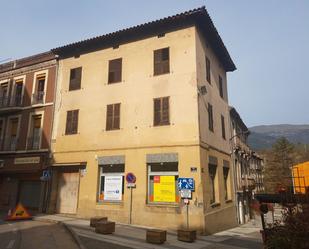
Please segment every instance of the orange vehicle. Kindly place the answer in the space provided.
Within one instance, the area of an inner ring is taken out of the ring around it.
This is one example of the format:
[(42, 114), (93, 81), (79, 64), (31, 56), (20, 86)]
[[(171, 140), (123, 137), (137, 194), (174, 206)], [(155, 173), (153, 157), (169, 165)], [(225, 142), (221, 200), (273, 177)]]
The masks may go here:
[(294, 190), (295, 193), (301, 193), (306, 194), (304, 193), (309, 193), (309, 161), (296, 165), (293, 166), (292, 169), (293, 182)]

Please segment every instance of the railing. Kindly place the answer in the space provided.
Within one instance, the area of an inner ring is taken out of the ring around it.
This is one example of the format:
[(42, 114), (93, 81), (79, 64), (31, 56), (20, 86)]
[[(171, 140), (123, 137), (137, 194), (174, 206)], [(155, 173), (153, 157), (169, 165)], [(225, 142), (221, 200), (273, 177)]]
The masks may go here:
[(35, 136), (33, 137), (29, 137), (27, 141), (27, 150), (35, 150), (40, 149), (40, 136)]
[(22, 106), (22, 97), (21, 95), (17, 95), (11, 98), (11, 99), (8, 97), (4, 97), (0, 98), (0, 108), (7, 108), (14, 107), (18, 107)]
[(15, 137), (10, 137), (12, 138), (7, 138), (5, 141), (4, 146), (4, 150), (7, 151), (15, 151), (17, 147), (17, 138)]
[(8, 107), (9, 101), (9, 97), (1, 97), (0, 100), (0, 108), (4, 108)]
[(44, 99), (45, 93), (46, 92), (40, 91), (37, 92), (32, 95), (32, 104), (42, 104), (44, 103)]

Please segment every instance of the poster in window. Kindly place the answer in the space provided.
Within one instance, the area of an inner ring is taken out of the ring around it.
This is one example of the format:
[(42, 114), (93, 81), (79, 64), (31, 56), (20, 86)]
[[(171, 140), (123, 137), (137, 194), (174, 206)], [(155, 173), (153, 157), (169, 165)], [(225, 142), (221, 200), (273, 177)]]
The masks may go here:
[(123, 181), (122, 183), (123, 177), (121, 176), (105, 176), (104, 185), (104, 200), (109, 201), (121, 201), (122, 199), (122, 187)]
[(154, 202), (176, 202), (176, 191), (175, 180), (175, 176), (156, 176), (156, 178), (154, 182)]

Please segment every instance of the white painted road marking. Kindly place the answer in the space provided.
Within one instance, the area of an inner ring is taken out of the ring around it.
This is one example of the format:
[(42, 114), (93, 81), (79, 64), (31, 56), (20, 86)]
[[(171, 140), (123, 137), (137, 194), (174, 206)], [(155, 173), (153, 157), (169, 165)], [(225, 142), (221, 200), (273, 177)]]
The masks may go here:
[(10, 241), (7, 247), (5, 248), (9, 249), (13, 248), (15, 241), (16, 240), (10, 240)]

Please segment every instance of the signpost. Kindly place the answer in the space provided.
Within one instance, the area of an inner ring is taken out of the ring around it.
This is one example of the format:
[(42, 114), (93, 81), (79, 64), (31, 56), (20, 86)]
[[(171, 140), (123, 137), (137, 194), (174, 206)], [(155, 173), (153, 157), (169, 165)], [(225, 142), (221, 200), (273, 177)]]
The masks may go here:
[(135, 185), (136, 180), (136, 176), (132, 173), (131, 172), (126, 174), (127, 188), (130, 188), (130, 203), (129, 220), (129, 224), (133, 223), (132, 222), (132, 197), (133, 199), (132, 193), (132, 189), (136, 187), (136, 183)]
[(183, 199), (186, 206), (187, 224), (187, 229), (189, 229), (189, 208), (188, 210), (189, 203), (189, 199), (193, 198), (192, 197), (192, 190), (193, 192), (195, 188), (194, 179), (192, 178), (178, 178), (178, 182), (177, 183), (178, 189), (180, 192), (181, 198)]

